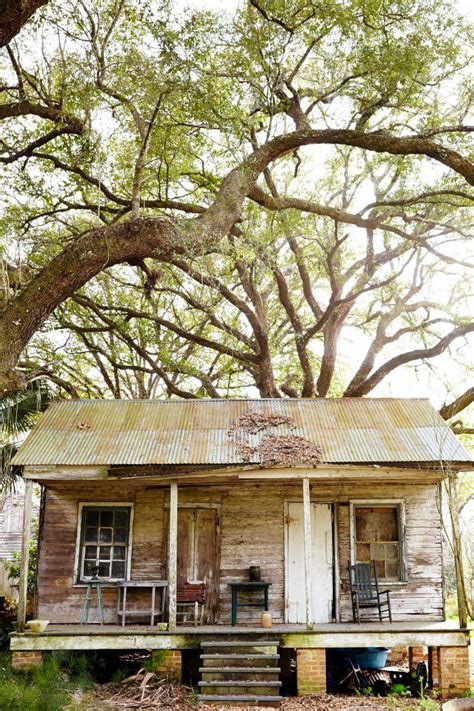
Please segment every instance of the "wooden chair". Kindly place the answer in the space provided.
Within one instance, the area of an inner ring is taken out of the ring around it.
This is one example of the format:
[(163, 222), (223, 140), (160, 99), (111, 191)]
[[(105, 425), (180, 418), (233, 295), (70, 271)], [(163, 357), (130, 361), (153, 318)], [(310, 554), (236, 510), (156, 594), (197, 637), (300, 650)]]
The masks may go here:
[(195, 626), (203, 624), (204, 606), (205, 600), (206, 586), (204, 582), (198, 581), (187, 582), (177, 586), (177, 618), (182, 617), (182, 621), (186, 621), (186, 617), (189, 613), (189, 609), (192, 605)]
[(360, 613), (362, 609), (371, 608), (377, 608), (380, 622), (386, 614), (391, 624), (392, 620), (390, 597), (390, 591), (379, 589), (376, 565), (375, 560), (368, 563), (357, 563), (353, 565), (349, 562), (348, 567), (351, 598), (353, 615), (354, 622), (361, 623)]

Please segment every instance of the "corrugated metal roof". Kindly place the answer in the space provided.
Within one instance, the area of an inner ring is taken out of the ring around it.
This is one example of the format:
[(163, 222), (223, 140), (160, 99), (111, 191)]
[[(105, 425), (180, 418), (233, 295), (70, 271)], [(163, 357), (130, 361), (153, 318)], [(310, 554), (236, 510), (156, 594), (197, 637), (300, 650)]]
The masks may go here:
[[(441, 459), (456, 462), (471, 462), (470, 458), (449, 427), (426, 399), (343, 399), (259, 400), (65, 400), (54, 402), (41, 418), (16, 455), (14, 463), (24, 465), (69, 465), (222, 464), (245, 463), (233, 438), (229, 436), (228, 430), (239, 416), (249, 412), (285, 415), (293, 419), (295, 426), (290, 433), (305, 437), (322, 448), (323, 461), (330, 463), (437, 462)], [(248, 436), (247, 442), (253, 447), (261, 441), (263, 433)], [(285, 425), (269, 430), (274, 434), (287, 434), (290, 430)]]

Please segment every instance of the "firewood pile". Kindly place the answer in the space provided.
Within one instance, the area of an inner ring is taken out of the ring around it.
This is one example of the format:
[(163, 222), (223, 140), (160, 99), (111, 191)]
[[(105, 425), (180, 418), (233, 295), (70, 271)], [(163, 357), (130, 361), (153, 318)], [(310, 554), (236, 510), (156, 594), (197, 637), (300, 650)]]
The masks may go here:
[[(257, 460), (258, 464), (264, 467), (306, 465), (314, 466), (322, 462), (322, 451), (320, 447), (304, 437), (290, 433), (279, 435), (267, 433), (271, 428), (285, 426), (292, 430), (297, 426), (291, 417), (257, 412), (248, 412), (237, 418), (228, 431), (228, 435), (234, 440), (240, 457), (246, 462)], [(248, 436), (261, 432), (265, 432), (259, 444), (251, 446), (248, 441)]]

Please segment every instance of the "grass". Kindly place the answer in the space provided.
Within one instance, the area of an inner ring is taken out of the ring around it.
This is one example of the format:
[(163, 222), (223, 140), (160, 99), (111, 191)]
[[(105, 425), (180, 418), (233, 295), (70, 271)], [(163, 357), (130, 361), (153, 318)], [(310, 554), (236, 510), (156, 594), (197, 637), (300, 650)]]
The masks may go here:
[(78, 689), (84, 691), (92, 687), (93, 682), (90, 672), (90, 662), (86, 655), (70, 654), (65, 652), (53, 653), (46, 657), (43, 664), (30, 671), (15, 672), (11, 667), (11, 653), (5, 652), (0, 657), (0, 709), (11, 711), (57, 711), (71, 704), (71, 692)]

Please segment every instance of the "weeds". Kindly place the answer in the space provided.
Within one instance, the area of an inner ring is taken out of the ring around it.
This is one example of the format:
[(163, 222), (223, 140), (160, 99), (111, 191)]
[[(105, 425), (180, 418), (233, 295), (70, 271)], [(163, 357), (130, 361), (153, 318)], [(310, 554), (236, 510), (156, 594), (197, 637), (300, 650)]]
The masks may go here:
[(85, 690), (92, 687), (92, 678), (90, 672), (90, 663), (87, 656), (75, 653), (59, 652), (46, 657), (42, 665), (35, 668), (30, 671), (15, 672), (11, 666), (11, 656), (8, 652), (0, 655), (0, 709), (11, 711), (58, 711), (70, 703), (70, 692), (77, 689)]

